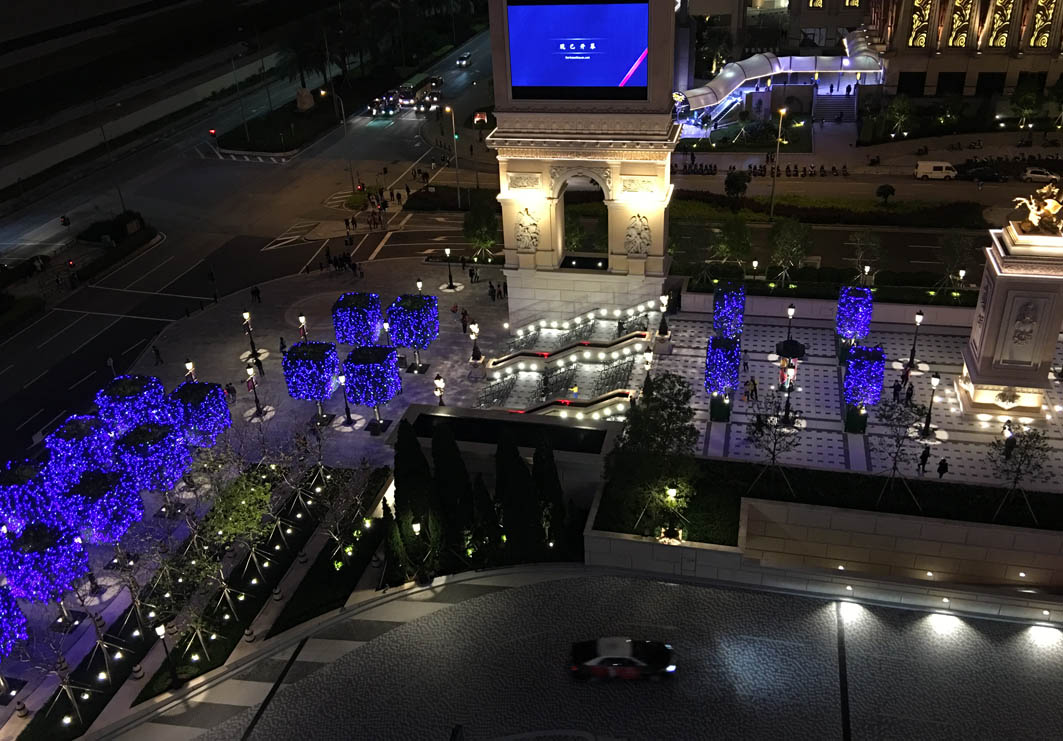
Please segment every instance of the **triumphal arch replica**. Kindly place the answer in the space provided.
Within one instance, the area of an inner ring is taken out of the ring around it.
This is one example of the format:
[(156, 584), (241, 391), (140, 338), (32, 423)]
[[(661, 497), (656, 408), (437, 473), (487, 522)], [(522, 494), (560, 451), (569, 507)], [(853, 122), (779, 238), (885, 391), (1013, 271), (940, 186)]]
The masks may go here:
[[(542, 317), (567, 316), (598, 307), (627, 307), (659, 296), (667, 269), (667, 214), (671, 196), (670, 161), (680, 132), (672, 117), (675, 0), (537, 2), (533, 0), (490, 0), (496, 128), (485, 140), (497, 152), (510, 314), (514, 326)], [(607, 254), (583, 258), (565, 253), (565, 194), (571, 184), (589, 182), (601, 188), (607, 213)]]
[(1002, 409), (1041, 416), (1045, 390), (1055, 379), (1053, 360), (1063, 319), (1063, 188), (1049, 183), (1027, 198), (1016, 199), (1026, 217), (1010, 221), (1001, 229), (990, 229), (991, 244), (985, 249), (987, 258), (969, 340), (963, 351), (964, 363), (960, 383), (965, 395), (964, 406), (971, 411), (990, 411)]

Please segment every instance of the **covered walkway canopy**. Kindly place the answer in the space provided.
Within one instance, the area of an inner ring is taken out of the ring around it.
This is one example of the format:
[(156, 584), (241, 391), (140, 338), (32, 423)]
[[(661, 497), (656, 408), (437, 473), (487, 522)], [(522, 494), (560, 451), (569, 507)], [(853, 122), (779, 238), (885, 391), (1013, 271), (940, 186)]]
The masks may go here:
[(867, 73), (880, 72), (882, 68), (881, 57), (871, 48), (863, 30), (857, 30), (847, 35), (843, 41), (847, 53), (843, 56), (789, 56), (779, 57), (771, 53), (759, 53), (740, 61), (726, 64), (715, 78), (708, 85), (682, 92), (691, 110), (710, 108), (721, 102), (748, 81), (770, 77), (777, 74), (798, 73), (814, 74), (821, 73)]

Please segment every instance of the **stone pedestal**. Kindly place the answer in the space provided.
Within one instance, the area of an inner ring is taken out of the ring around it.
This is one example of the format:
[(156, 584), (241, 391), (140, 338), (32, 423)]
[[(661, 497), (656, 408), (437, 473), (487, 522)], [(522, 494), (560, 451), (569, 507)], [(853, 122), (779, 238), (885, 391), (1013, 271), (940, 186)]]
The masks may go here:
[(959, 384), (964, 393), (961, 398), (966, 411), (981, 411), (999, 414), (1001, 410), (1035, 416), (1041, 416), (1045, 388), (1049, 385), (1053, 359), (1063, 318), (1063, 235), (1032, 229), (1029, 222), (1012, 222), (1000, 230), (990, 230), (991, 244), (986, 249), (987, 260), (969, 341), (963, 351), (964, 366)]

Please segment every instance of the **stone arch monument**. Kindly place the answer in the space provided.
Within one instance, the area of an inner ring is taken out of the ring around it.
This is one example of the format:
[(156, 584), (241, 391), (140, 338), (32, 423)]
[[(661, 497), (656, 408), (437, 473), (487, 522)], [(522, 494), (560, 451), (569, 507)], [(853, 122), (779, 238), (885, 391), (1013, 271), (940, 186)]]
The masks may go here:
[[(672, 192), (669, 165), (680, 131), (671, 119), (675, 0), (609, 3), (586, 0), (562, 0), (548, 5), (532, 0), (490, 0), (490, 11), (497, 128), (485, 140), (497, 153), (511, 322), (516, 325), (547, 315), (567, 316), (600, 306), (629, 306), (659, 296), (667, 268), (667, 211)], [(564, 197), (567, 184), (575, 177), (589, 177), (602, 188), (608, 215), (608, 254), (601, 268), (576, 269), (564, 260)]]

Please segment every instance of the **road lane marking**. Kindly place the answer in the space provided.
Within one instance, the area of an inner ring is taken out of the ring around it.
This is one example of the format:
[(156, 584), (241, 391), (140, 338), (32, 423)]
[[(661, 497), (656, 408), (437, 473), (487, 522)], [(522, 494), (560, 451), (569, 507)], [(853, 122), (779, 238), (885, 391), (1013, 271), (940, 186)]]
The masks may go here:
[(30, 417), (26, 419), (23, 423), (16, 427), (15, 430), (17, 431), (23, 428), (44, 411), (44, 408), (40, 409)]
[(25, 389), (29, 387), (48, 373), (47, 369), (36, 376), (28, 382), (21, 388)]
[(14, 364), (11, 364), (2, 370), (0, 370), (0, 376), (13, 368), (14, 368)]
[(0, 347), (2, 347), (29, 330), (37, 324), (45, 320), (50, 315), (51, 311), (50, 311), (18, 332), (0, 343)]
[(399, 228), (403, 228), (413, 215), (413, 212), (409, 212), (403, 219), (399, 224)]
[[(90, 286), (91, 289), (105, 290), (121, 292), (126, 292), (138, 294), (152, 295), (183, 298), (208, 301), (212, 301), (212, 297), (190, 295), (171, 293), (163, 291), (151, 291), (134, 289), (103, 286)], [(200, 262), (185, 271), (185, 273), (202, 263), (202, 259)]]
[(389, 240), (394, 232), (390, 231), (385, 234), (385, 235), (374, 251), (372, 253), (368, 259), (368, 261), (372, 261), (382, 249)]
[(43, 424), (37, 431), (34, 435), (40, 435), (41, 432), (49, 427), (52, 423), (61, 418), (68, 411), (64, 409), (48, 421)]
[(97, 280), (97, 284), (101, 283), (120, 271), (131, 265), (138, 260), (148, 255), (158, 247), (166, 242), (167, 236), (163, 233), (158, 231), (158, 237), (162, 237), (153, 246), (128, 260), (122, 261), (113, 269)]
[(97, 371), (92, 371), (85, 376), (68, 387), (67, 390), (72, 390), (82, 383), (95, 375)]
[(158, 265), (144, 273), (138, 278), (125, 286), (125, 288), (129, 288), (134, 285), (135, 285), (143, 280), (151, 274), (158, 270), (175, 257), (173, 254), (158, 264)]
[(62, 308), (57, 307), (52, 310), (54, 311), (101, 316), (105, 316), (121, 318), (127, 318), (161, 322), (168, 323), (175, 320), (171, 318), (166, 318), (154, 317), (116, 313), (88, 311)]
[(329, 238), (326, 238), (319, 247), (307, 262), (300, 270), (299, 273), (305, 272), (325, 247), (330, 240)]
[(59, 330), (50, 337), (35, 347), (39, 350), (76, 324), (86, 318), (86, 314), (75, 319)]
[(125, 355), (136, 348), (140, 345), (145, 343), (148, 341), (145, 339), (141, 339), (129, 347), (122, 351), (121, 355)]
[(405, 178), (406, 174), (408, 173), (429, 154), (434, 150), (431, 147), (416, 160), (402, 173), (386, 188), (390, 190)]
[(116, 319), (103, 329), (95, 335), (88, 339), (74, 350), (71, 355), (75, 354), (94, 341), (101, 335), (115, 325), (120, 320)]
[(352, 249), (351, 254), (352, 259), (368, 237), (368, 233), (363, 234), (357, 245)]

